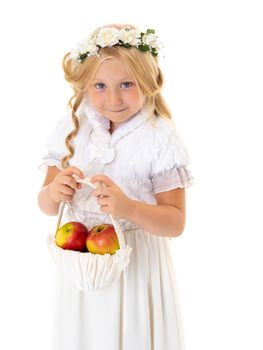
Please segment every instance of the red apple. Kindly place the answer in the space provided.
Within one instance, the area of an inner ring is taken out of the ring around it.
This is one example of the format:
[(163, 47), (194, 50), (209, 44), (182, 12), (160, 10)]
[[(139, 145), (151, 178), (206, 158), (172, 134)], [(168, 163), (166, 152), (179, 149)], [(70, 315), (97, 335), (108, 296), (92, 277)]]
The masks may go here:
[(86, 245), (89, 252), (97, 254), (113, 254), (120, 248), (119, 245), (118, 238), (113, 225), (109, 224), (102, 224), (96, 226), (92, 228), (88, 234), (86, 242)]
[(79, 251), (83, 252), (87, 251), (86, 246), (86, 241), (88, 233), (88, 228), (87, 230), (86, 226), (79, 222), (72, 221), (65, 224), (58, 229), (55, 239), (56, 239), (56, 244), (60, 247), (64, 249)]

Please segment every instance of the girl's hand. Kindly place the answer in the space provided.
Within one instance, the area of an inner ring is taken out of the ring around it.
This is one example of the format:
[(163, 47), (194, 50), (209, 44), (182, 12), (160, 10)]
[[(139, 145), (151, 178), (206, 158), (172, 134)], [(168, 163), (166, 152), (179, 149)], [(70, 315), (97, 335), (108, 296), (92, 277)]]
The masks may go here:
[(101, 186), (94, 190), (91, 194), (98, 198), (97, 201), (101, 207), (101, 211), (105, 213), (110, 214), (117, 219), (124, 218), (128, 218), (130, 213), (132, 209), (133, 200), (126, 196), (124, 192), (108, 177), (104, 175), (96, 175), (91, 178), (91, 183), (97, 182), (101, 182)]
[(85, 176), (81, 170), (75, 167), (69, 167), (57, 174), (53, 181), (48, 185), (48, 190), (50, 198), (55, 202), (59, 203), (61, 201), (67, 201), (71, 202), (76, 191), (76, 189), (80, 189), (81, 188), (81, 184), (77, 183), (75, 179), (72, 175), (74, 174), (78, 177), (83, 179)]

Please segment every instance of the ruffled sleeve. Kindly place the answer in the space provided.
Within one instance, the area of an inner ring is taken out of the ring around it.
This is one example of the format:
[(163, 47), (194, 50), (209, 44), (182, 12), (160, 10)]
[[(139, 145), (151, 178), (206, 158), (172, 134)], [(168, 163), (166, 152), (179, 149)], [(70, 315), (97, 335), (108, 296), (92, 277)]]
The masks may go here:
[(156, 137), (156, 142), (157, 150), (154, 154), (151, 169), (150, 177), (154, 193), (165, 192), (177, 188), (183, 188), (188, 187), (194, 184), (194, 178), (189, 168), (191, 161), (188, 154), (187, 149), (182, 138), (176, 130), (173, 121), (162, 121), (163, 127), (159, 128), (159, 132)]
[(47, 139), (46, 144), (47, 153), (43, 156), (42, 161), (39, 166), (39, 169), (44, 172), (47, 172), (48, 166), (55, 166), (61, 170), (62, 170), (61, 164), (61, 160), (64, 156), (68, 154), (68, 150), (65, 144), (65, 139), (69, 132), (72, 131), (72, 123), (69, 115), (67, 114), (58, 121), (55, 125), (53, 129)]

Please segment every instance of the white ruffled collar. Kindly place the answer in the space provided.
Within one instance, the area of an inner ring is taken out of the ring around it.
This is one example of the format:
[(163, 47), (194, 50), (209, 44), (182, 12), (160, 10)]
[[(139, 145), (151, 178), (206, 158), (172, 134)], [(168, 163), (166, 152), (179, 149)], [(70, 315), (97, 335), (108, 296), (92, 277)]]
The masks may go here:
[(99, 134), (104, 137), (104, 142), (110, 143), (112, 146), (118, 142), (122, 138), (140, 126), (144, 121), (150, 117), (150, 116), (146, 108), (141, 109), (138, 113), (126, 121), (119, 125), (119, 126), (111, 135), (110, 128), (110, 120), (105, 117), (97, 112), (89, 102), (87, 98), (83, 100), (83, 101), (79, 109), (84, 113), (85, 117), (87, 117), (88, 121), (92, 128), (95, 134)]
[(90, 151), (93, 155), (93, 159), (99, 159), (101, 163), (106, 164), (111, 162), (114, 160), (116, 153), (115, 145), (117, 144), (119, 140), (131, 133), (137, 128), (141, 125), (151, 116), (148, 112), (146, 108), (141, 109), (138, 113), (126, 121), (119, 125), (119, 126), (111, 135), (110, 128), (110, 120), (105, 117), (97, 112), (89, 102), (87, 97), (85, 97), (80, 106), (77, 112), (78, 116), (83, 118), (83, 121), (87, 121), (89, 126), (91, 129), (89, 136)]

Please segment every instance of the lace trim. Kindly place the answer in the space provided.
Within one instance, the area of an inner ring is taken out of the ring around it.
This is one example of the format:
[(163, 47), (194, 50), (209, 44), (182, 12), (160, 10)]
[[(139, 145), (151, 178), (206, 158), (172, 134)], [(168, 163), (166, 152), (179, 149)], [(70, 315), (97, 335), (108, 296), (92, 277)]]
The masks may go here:
[(163, 172), (156, 175), (151, 178), (154, 193), (162, 192), (171, 190), (179, 187), (182, 188), (188, 187), (194, 184), (194, 176), (193, 178), (191, 171), (185, 166), (183, 167), (177, 168), (175, 167), (168, 171)]
[[(89, 230), (93, 227), (100, 224), (105, 223), (111, 224), (110, 216), (106, 214), (102, 214), (90, 211), (83, 210), (74, 204), (71, 204), (68, 208), (65, 215), (69, 221), (73, 221), (76, 220), (82, 222)], [(135, 230), (139, 229), (139, 227), (128, 220), (124, 219), (119, 219), (118, 221), (123, 231)]]

